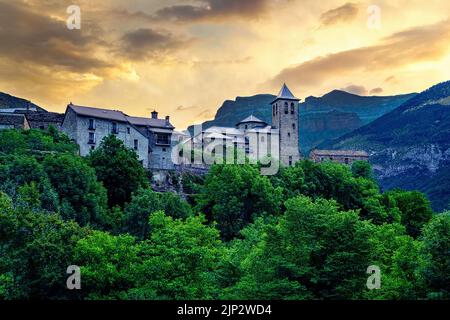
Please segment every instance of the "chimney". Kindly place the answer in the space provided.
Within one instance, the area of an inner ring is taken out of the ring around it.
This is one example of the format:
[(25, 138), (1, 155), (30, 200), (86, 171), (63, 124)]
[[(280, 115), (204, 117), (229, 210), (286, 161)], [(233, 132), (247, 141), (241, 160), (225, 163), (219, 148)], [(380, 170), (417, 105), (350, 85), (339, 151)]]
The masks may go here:
[(154, 119), (158, 119), (158, 113), (155, 109), (151, 114), (151, 118)]
[(168, 125), (170, 124), (170, 116), (167, 116), (165, 117), (166, 125)]

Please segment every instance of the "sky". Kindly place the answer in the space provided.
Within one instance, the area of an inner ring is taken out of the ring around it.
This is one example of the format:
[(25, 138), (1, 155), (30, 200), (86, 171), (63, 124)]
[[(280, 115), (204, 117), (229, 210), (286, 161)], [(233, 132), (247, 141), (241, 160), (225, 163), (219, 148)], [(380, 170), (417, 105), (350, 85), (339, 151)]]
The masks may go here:
[[(120, 110), (130, 115), (149, 117), (152, 110), (157, 109), (161, 117), (170, 114), (172, 123), (179, 129), (213, 118), (224, 100), (264, 93), (277, 94), (284, 81), (297, 97), (321, 96), (336, 88), (362, 95), (389, 95), (421, 91), (437, 83), (450, 79), (450, 0), (321, 1), (313, 0), (68, 0), (0, 0), (0, 91), (28, 99), (50, 111), (63, 112), (68, 103)], [(74, 16), (75, 11), (67, 10), (72, 5), (78, 6), (81, 16)], [(80, 29), (67, 27), (79, 21)]]

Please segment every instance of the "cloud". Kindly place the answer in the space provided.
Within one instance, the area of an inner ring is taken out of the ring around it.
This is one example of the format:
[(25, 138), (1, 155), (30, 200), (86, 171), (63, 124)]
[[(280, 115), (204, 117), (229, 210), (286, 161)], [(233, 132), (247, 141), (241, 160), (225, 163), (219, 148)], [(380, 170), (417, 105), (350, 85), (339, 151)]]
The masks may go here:
[(358, 5), (354, 3), (349, 2), (339, 7), (325, 12), (321, 15), (320, 20), (322, 26), (328, 26), (343, 22), (347, 22), (353, 20), (357, 16), (358, 12)]
[(350, 85), (346, 87), (341, 89), (341, 90), (358, 95), (365, 96), (363, 95), (367, 95), (368, 91), (367, 90), (364, 86), (354, 85)]
[(63, 69), (72, 72), (83, 72), (104, 73), (113, 68), (112, 64), (107, 61), (96, 56), (97, 51), (103, 46), (102, 42), (97, 36), (78, 30), (68, 30), (63, 21), (40, 15), (32, 11), (25, 5), (18, 3), (0, 2), (0, 58), (9, 59), (15, 62), (25, 62), (48, 67)]
[(176, 108), (176, 111), (190, 111), (200, 108), (197, 106), (185, 106), (181, 105)]
[(450, 50), (448, 44), (448, 40), (450, 36), (450, 19), (436, 24), (418, 27), (396, 33), (384, 39), (379, 44), (340, 52), (318, 57), (295, 66), (284, 69), (268, 83), (273, 87), (277, 87), (279, 83), (288, 82), (294, 85), (305, 86), (315, 86), (320, 85), (327, 81), (330, 77), (338, 77), (358, 72), (389, 70), (402, 67), (414, 63), (426, 61), (435, 61), (445, 56)]
[(156, 18), (167, 19), (178, 21), (192, 21), (204, 19), (218, 19), (231, 16), (252, 17), (259, 17), (268, 7), (269, 0), (200, 0), (200, 4), (195, 6), (193, 5), (175, 5), (166, 7), (161, 9), (156, 12)]
[(381, 94), (384, 90), (380, 87), (376, 87), (378, 88), (375, 88), (371, 90), (370, 89), (370, 94), (373, 95)]
[(119, 51), (121, 55), (133, 60), (153, 59), (157, 59), (162, 57), (168, 53), (180, 48), (180, 47), (187, 46), (191, 40), (183, 40), (174, 36), (170, 33), (155, 30), (148, 28), (141, 28), (124, 34), (121, 38), (121, 45)]

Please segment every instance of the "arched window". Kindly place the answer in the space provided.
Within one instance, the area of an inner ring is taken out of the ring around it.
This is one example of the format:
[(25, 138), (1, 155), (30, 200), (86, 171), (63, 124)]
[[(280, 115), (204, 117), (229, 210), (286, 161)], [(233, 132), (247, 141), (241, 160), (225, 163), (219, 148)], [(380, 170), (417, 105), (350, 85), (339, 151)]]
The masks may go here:
[(291, 103), (291, 114), (294, 114), (295, 112), (294, 103)]
[(293, 122), (292, 127), (295, 131), (296, 127), (296, 124), (294, 123)]
[(287, 114), (288, 114), (288, 104), (289, 103), (285, 102), (284, 107), (284, 113)]

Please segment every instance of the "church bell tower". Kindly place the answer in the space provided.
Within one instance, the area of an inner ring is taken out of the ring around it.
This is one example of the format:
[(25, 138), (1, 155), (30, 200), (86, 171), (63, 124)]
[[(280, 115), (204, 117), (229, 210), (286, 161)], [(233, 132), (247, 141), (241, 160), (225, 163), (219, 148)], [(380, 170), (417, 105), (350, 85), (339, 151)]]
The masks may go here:
[(300, 99), (296, 98), (284, 83), (276, 99), (271, 103), (272, 107), (272, 125), (273, 129), (277, 129), (279, 132), (279, 150), (280, 164), (287, 166), (293, 166), (296, 162), (300, 160), (299, 143), (299, 103)]

